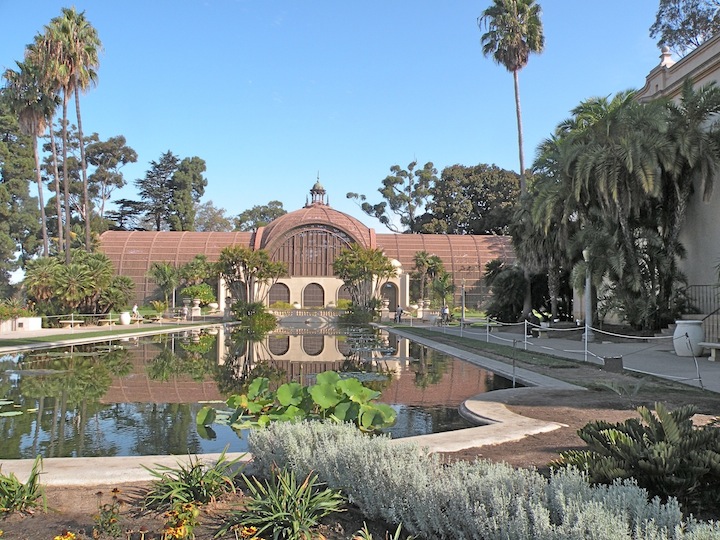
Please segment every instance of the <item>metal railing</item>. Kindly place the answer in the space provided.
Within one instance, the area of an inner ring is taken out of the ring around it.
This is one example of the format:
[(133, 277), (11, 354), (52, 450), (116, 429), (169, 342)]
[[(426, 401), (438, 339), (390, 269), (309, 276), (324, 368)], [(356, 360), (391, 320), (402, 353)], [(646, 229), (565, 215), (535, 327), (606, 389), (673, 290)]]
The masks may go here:
[(705, 314), (709, 314), (714, 312), (720, 308), (720, 301), (718, 296), (720, 290), (717, 284), (712, 285), (694, 285), (688, 286), (685, 290), (686, 295), (691, 306), (698, 313)]
[(702, 318), (705, 335), (705, 341), (716, 343), (720, 340), (720, 289), (717, 284), (712, 285), (693, 285), (686, 288), (686, 295), (692, 307), (699, 313), (705, 316)]

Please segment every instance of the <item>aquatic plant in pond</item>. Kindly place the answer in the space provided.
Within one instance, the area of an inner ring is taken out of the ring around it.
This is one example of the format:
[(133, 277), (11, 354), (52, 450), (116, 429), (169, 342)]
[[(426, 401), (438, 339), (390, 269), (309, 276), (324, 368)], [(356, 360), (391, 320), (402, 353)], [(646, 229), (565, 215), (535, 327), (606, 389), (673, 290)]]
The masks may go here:
[(331, 419), (338, 422), (350, 422), (356, 424), (361, 430), (370, 432), (394, 425), (397, 414), (389, 405), (373, 401), (380, 396), (380, 392), (368, 388), (355, 378), (343, 378), (336, 372), (328, 371), (317, 375), (316, 384), (308, 386), (295, 382), (285, 383), (275, 391), (270, 390), (268, 378), (257, 378), (251, 383), (247, 394), (231, 396), (226, 403), (232, 412), (222, 411), (219, 416), (213, 407), (205, 406), (199, 412), (196, 419), (199, 426), (206, 426), (216, 421), (226, 423), (239, 430), (256, 427), (263, 427), (274, 421), (282, 421), (312, 419)]

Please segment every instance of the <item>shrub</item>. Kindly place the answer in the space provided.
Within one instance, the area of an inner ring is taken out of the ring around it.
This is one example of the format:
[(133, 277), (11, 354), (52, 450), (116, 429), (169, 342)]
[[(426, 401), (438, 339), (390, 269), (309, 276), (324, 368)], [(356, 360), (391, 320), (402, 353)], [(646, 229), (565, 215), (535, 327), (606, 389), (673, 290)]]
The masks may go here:
[(251, 432), (249, 436), (250, 450), (254, 456), (253, 466), (260, 471), (270, 471), (274, 465), (289, 468), (301, 477), (313, 472), (331, 488), (340, 488), (367, 518), (402, 524), (409, 533), (420, 537), (457, 540), (488, 539), (524, 540), (528, 538), (563, 540), (631, 540), (669, 539), (682, 540), (718, 537), (720, 529), (719, 523), (703, 523), (690, 519), (684, 522), (677, 502), (673, 498), (664, 504), (658, 499), (648, 500), (647, 492), (628, 480), (608, 486), (590, 486), (584, 474), (572, 468), (555, 471), (549, 480), (533, 470), (516, 470), (507, 465), (482, 461), (445, 464), (437, 455), (429, 455), (412, 444), (391, 442), (388, 437), (370, 437), (363, 435), (351, 426), (315, 422), (275, 423), (266, 429)]
[(617, 478), (633, 478), (652, 495), (665, 499), (676, 497), (687, 510), (694, 511), (720, 503), (720, 429), (713, 427), (695, 427), (691, 420), (697, 409), (693, 406), (685, 406), (671, 412), (661, 403), (656, 403), (654, 413), (644, 406), (637, 409), (642, 420), (631, 419), (615, 424), (602, 421), (592, 421), (578, 431), (579, 436), (589, 445), (587, 450), (563, 452), (556, 466), (573, 466), (586, 471), (591, 482), (610, 484)]
[(180, 464), (175, 468), (159, 465), (154, 469), (145, 467), (157, 480), (153, 481), (150, 491), (145, 495), (144, 502), (145, 507), (153, 509), (169, 509), (176, 503), (193, 503), (204, 504), (212, 501), (219, 495), (230, 492), (235, 492), (234, 480), (239, 472), (238, 462), (245, 456), (240, 456), (232, 460), (226, 459), (225, 449), (214, 464), (210, 465), (203, 462), (197, 457), (190, 456), (187, 466)]
[(205, 306), (210, 303), (216, 301), (215, 295), (211, 286), (206, 283), (200, 283), (202, 284), (191, 285), (184, 288), (181, 292), (181, 297), (195, 299), (199, 299), (202, 306)]
[(242, 301), (237, 301), (232, 305), (231, 309), (236, 319), (242, 323), (250, 334), (264, 334), (272, 330), (277, 326), (277, 321), (276, 317), (267, 312), (266, 308), (262, 302), (249, 303)]
[(255, 537), (262, 537), (266, 530), (274, 540), (309, 540), (316, 537), (314, 530), (319, 524), (321, 518), (335, 512), (343, 511), (344, 499), (338, 490), (322, 488), (315, 475), (309, 475), (299, 484), (293, 471), (273, 469), (270, 481), (264, 483), (255, 478), (249, 479), (243, 475), (250, 497), (244, 502), (245, 507), (242, 511), (234, 512), (218, 534), (223, 534), (233, 528), (242, 527), (252, 528)]
[(272, 309), (284, 310), (288, 310), (293, 308), (293, 306), (291, 303), (282, 301), (277, 301), (268, 306)]
[(38, 506), (40, 498), (44, 500), (44, 494), (42, 486), (39, 483), (39, 478), (42, 467), (42, 460), (41, 456), (37, 456), (31, 469), (27, 482), (23, 483), (12, 473), (9, 475), (0, 474), (0, 514), (16, 512), (26, 512)]
[(168, 307), (165, 301), (161, 300), (152, 300), (151, 299), (150, 304), (154, 311), (158, 313), (158, 314), (162, 314), (166, 311)]
[(339, 298), (336, 304), (336, 308), (340, 310), (346, 310), (351, 308), (352, 302), (350, 299), (343, 298)]

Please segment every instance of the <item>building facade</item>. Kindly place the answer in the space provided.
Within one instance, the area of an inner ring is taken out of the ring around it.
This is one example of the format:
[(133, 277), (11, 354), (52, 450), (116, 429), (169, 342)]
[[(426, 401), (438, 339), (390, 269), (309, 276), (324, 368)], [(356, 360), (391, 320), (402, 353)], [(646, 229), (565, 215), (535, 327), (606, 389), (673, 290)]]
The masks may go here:
[[(285, 302), (304, 308), (334, 307), (341, 298), (349, 298), (343, 282), (333, 275), (332, 264), (340, 251), (353, 243), (367, 248), (380, 249), (395, 265), (398, 273), (383, 288), (382, 296), (388, 300), (388, 309), (393, 310), (399, 305), (406, 309), (418, 299), (410, 298), (410, 277), (414, 269), (414, 255), (421, 251), (436, 255), (442, 260), (445, 270), (451, 274), (455, 288), (455, 305), (461, 305), (463, 291), (466, 307), (480, 307), (488, 295), (483, 280), (484, 267), (489, 261), (497, 258), (512, 262), (514, 258), (510, 237), (504, 236), (447, 235), (377, 233), (352, 216), (338, 211), (328, 205), (324, 188), (318, 181), (310, 191), (310, 198), (303, 208), (286, 214), (254, 232), (217, 233), (213, 232), (183, 232), (109, 231), (100, 236), (100, 248), (111, 260), (118, 274), (130, 277), (135, 283), (135, 301), (142, 304), (161, 297), (159, 290), (147, 274), (153, 262), (169, 262), (178, 267), (202, 253), (211, 262), (217, 261), (223, 248), (234, 245), (265, 250), (273, 261), (281, 261), (287, 265), (288, 276), (279, 280), (269, 291), (266, 303)], [(218, 292), (218, 300), (222, 309), (227, 291), (220, 285)]]
[[(704, 202), (698, 185), (687, 208), (686, 220), (679, 239), (686, 248), (687, 256), (679, 263), (691, 287), (711, 287), (718, 283), (718, 271), (717, 267), (720, 262), (720, 226), (720, 197), (717, 193), (720, 188), (720, 178), (715, 178), (715, 193), (709, 202)], [(720, 82), (720, 34), (708, 40), (677, 62), (673, 60), (669, 48), (663, 47), (660, 64), (647, 75), (645, 86), (638, 92), (638, 97), (642, 102), (658, 98), (680, 99), (683, 85), (686, 79), (691, 79), (695, 88)], [(711, 306), (699, 306), (702, 313), (708, 313)]]

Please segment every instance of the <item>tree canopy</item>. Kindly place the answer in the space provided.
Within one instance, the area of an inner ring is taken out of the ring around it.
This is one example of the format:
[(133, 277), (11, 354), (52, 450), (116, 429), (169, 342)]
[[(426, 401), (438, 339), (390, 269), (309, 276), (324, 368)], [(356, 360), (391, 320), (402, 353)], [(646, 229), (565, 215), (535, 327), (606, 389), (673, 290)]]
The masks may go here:
[[(428, 162), (421, 168), (417, 170), (417, 161), (413, 161), (404, 170), (398, 165), (394, 165), (390, 168), (391, 174), (385, 177), (382, 182), (382, 187), (377, 190), (385, 200), (374, 205), (367, 202), (365, 195), (352, 192), (347, 193), (347, 198), (359, 201), (361, 209), (368, 215), (376, 218), (393, 232), (421, 233), (421, 223), (420, 219), (428, 199), (430, 187), (437, 181), (437, 171), (432, 162)], [(399, 220), (399, 225), (395, 223), (393, 215)]]
[(247, 231), (245, 232), (255, 231), (259, 228), (265, 226), (274, 220), (287, 213), (283, 206), (282, 202), (276, 200), (272, 200), (266, 205), (256, 205), (240, 213), (235, 219), (235, 228), (240, 231)]
[(427, 213), (423, 218), (422, 232), (446, 234), (507, 234), (512, 218), (512, 213), (519, 195), (519, 177), (516, 173), (502, 169), (494, 165), (479, 164), (471, 167), (455, 165), (443, 169), (440, 181), (435, 183), (429, 190), (431, 198), (427, 206)]
[(660, 0), (655, 22), (650, 28), (650, 37), (659, 38), (657, 46), (667, 46), (677, 54), (683, 56), (720, 31), (720, 0)]

